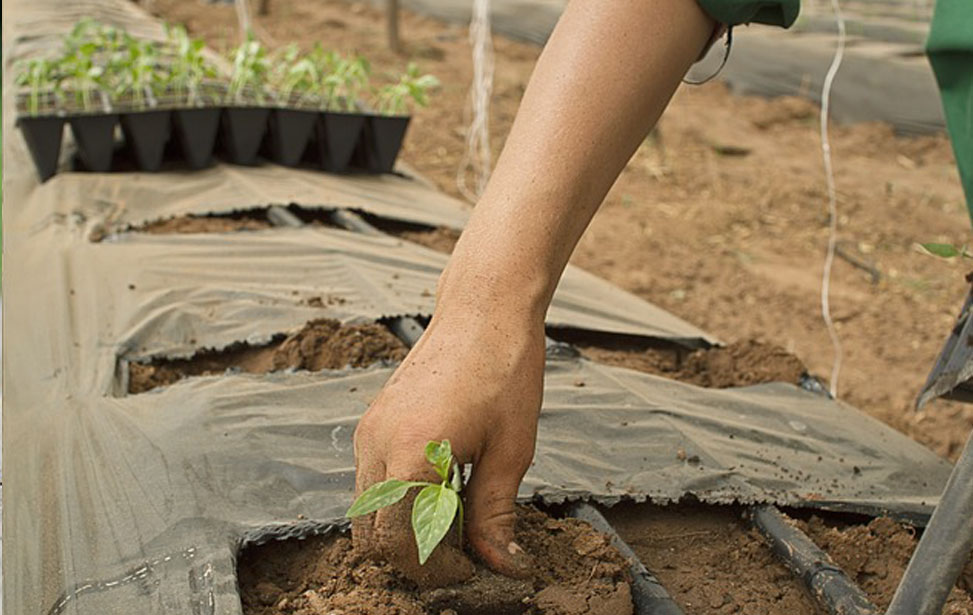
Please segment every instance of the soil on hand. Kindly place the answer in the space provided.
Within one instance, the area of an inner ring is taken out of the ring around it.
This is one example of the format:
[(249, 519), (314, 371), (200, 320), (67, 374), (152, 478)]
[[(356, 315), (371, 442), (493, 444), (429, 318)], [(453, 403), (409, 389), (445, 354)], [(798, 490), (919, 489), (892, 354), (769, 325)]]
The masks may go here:
[(750, 340), (704, 350), (689, 351), (671, 346), (660, 347), (646, 344), (636, 347), (624, 341), (616, 343), (607, 340), (599, 343), (582, 342), (577, 345), (583, 356), (598, 362), (632, 369), (709, 388), (726, 388), (752, 385), (771, 382), (783, 382), (798, 384), (808, 370), (798, 358), (779, 347)]
[(240, 212), (226, 215), (186, 215), (155, 221), (129, 229), (133, 232), (139, 232), (153, 234), (195, 234), (261, 230), (271, 228), (272, 224), (266, 219), (266, 211), (262, 209), (257, 211)]
[(223, 374), (231, 368), (250, 373), (265, 373), (289, 369), (314, 371), (352, 367), (365, 367), (377, 362), (394, 362), (402, 360), (408, 352), (407, 347), (385, 327), (379, 324), (343, 325), (334, 319), (319, 319), (308, 322), (300, 331), (263, 346), (252, 346), (241, 343), (219, 351), (204, 350), (187, 359), (160, 359), (147, 363), (131, 363), (129, 367), (129, 394), (138, 394), (191, 376)]
[(633, 611), (626, 561), (610, 544), (607, 537), (591, 529), (585, 522), (572, 519), (554, 519), (533, 508), (519, 508), (515, 540), (538, 562), (531, 579), (515, 580), (496, 575), (478, 565), (473, 578), (463, 585), (420, 591), (385, 562), (371, 560), (347, 538), (320, 537), (271, 543), (247, 549), (240, 557), (239, 579), (245, 615), (327, 615), (335, 612), (350, 615), (500, 615), (525, 613), (539, 615), (631, 615)]
[(688, 615), (712, 615), (721, 614), (764, 615), (770, 613), (785, 613), (789, 615), (824, 615), (823, 611), (805, 589), (800, 580), (778, 561), (760, 535), (743, 521), (740, 508), (691, 505), (656, 506), (623, 504), (608, 510), (606, 516), (624, 540), (630, 545), (644, 565), (650, 570)]
[[(888, 607), (902, 577), (918, 541), (918, 537), (915, 529), (887, 518), (878, 518), (865, 525), (855, 525), (847, 527), (834, 527), (818, 517), (812, 517), (808, 522), (796, 522), (846, 573), (869, 597), (883, 611)], [(973, 560), (966, 567), (948, 598), (942, 613), (949, 615), (973, 615), (973, 600), (970, 595), (973, 590)]]

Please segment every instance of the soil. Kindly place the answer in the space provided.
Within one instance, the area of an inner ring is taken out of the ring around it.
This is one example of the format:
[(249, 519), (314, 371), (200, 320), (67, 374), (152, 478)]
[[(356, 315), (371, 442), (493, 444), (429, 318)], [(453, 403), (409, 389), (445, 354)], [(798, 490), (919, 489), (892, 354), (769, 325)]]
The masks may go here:
[(333, 319), (317, 319), (309, 322), (299, 331), (263, 346), (252, 346), (242, 343), (220, 350), (204, 350), (187, 359), (157, 359), (147, 363), (129, 363), (129, 394), (137, 394), (170, 384), (191, 376), (223, 374), (228, 370), (237, 370), (249, 373), (266, 373), (290, 369), (314, 371), (352, 367), (361, 368), (377, 362), (397, 362), (404, 358), (408, 350), (406, 346), (381, 324), (344, 325)]
[[(820, 277), (827, 239), (826, 193), (815, 104), (799, 98), (766, 99), (733, 95), (722, 83), (716, 83), (679, 89), (655, 133), (639, 148), (580, 242), (572, 262), (676, 314), (728, 342), (751, 339), (779, 344), (817, 374), (830, 374), (834, 352), (820, 315)], [(887, 124), (833, 126), (831, 137), (838, 193), (839, 252), (831, 285), (831, 306), (845, 352), (838, 396), (955, 461), (973, 425), (973, 405), (936, 401), (917, 414), (912, 405), (961, 306), (965, 291), (963, 264), (924, 256), (915, 250), (916, 242), (968, 243), (970, 224), (949, 143), (945, 136), (898, 137)], [(254, 16), (256, 34), (273, 47), (295, 41), (307, 48), (320, 41), (343, 52), (359, 51), (371, 59), (375, 74), (401, 70), (412, 59), (443, 82), (428, 108), (416, 111), (404, 146), (402, 158), (446, 192), (459, 197), (455, 176), (466, 147), (468, 90), (473, 69), (466, 29), (401, 10), (401, 31), (405, 52), (399, 56), (386, 49), (383, 10), (361, 2), (273, 0), (269, 16)], [(496, 72), (489, 124), (494, 157), (502, 146), (541, 48), (494, 36)], [(167, 21), (185, 23), (190, 31), (221, 51), (238, 43), (236, 14), (231, 4), (153, 0), (152, 10)]]
[(519, 508), (515, 539), (537, 562), (532, 578), (519, 581), (498, 576), (478, 565), (471, 580), (457, 586), (421, 591), (385, 562), (372, 560), (347, 537), (320, 537), (271, 543), (246, 549), (240, 556), (239, 575), (244, 615), (395, 615), (498, 615), (526, 613), (540, 615), (631, 615), (633, 611), (626, 561), (610, 544), (607, 537), (593, 530), (584, 522), (573, 519), (554, 519), (533, 508)]
[(267, 218), (265, 209), (260, 209), (224, 215), (186, 215), (150, 222), (143, 225), (130, 228), (129, 231), (153, 234), (192, 234), (263, 230), (273, 226)]
[(460, 236), (460, 231), (447, 227), (431, 227), (419, 224), (409, 223), (371, 215), (365, 215), (366, 220), (375, 227), (386, 233), (407, 241), (419, 244), (442, 253), (451, 254)]
[(710, 388), (723, 388), (747, 386), (771, 382), (799, 383), (808, 370), (799, 359), (780, 347), (752, 340), (731, 343), (727, 346), (691, 351), (670, 345), (662, 345), (631, 339), (587, 336), (584, 340), (574, 342), (583, 356), (597, 362), (631, 369)]
[(663, 507), (647, 505), (621, 504), (604, 513), (616, 530), (688, 615), (709, 615), (737, 613), (743, 615), (764, 615), (768, 613), (786, 613), (790, 615), (823, 615), (823, 611), (805, 589), (801, 581), (779, 562), (759, 534), (744, 521), (740, 507), (719, 507), (685, 504)]
[[(848, 527), (836, 527), (817, 517), (812, 517), (808, 522), (796, 522), (858, 585), (883, 612), (887, 608), (903, 575), (919, 537), (915, 529), (887, 518), (878, 518), (865, 525), (855, 525)], [(973, 600), (970, 595), (973, 590), (973, 560), (967, 566), (949, 596), (943, 610), (946, 615), (973, 615)]]

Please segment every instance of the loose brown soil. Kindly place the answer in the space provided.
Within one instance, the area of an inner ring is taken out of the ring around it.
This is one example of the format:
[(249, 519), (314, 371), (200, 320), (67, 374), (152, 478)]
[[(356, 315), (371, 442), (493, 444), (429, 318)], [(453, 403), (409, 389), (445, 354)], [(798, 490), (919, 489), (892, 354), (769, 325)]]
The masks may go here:
[[(833, 350), (820, 316), (820, 274), (827, 238), (826, 196), (815, 105), (798, 98), (765, 99), (732, 95), (720, 82), (678, 91), (655, 134), (641, 146), (607, 198), (573, 256), (572, 262), (698, 325), (726, 341), (755, 339), (780, 344), (818, 374), (830, 374)], [(911, 406), (960, 308), (965, 291), (963, 263), (942, 261), (915, 252), (915, 242), (968, 243), (970, 225), (949, 144), (944, 135), (902, 139), (884, 124), (835, 125), (831, 137), (837, 183), (840, 251), (878, 272), (878, 279), (840, 255), (835, 263), (831, 304), (846, 355), (838, 392), (843, 399), (954, 460), (973, 426), (973, 406), (938, 401), (917, 415)], [(272, 47), (295, 41), (308, 48), (318, 41), (345, 52), (357, 51), (369, 56), (376, 74), (400, 70), (412, 59), (444, 82), (429, 108), (416, 111), (403, 151), (404, 159), (449, 194), (458, 196), (454, 177), (465, 149), (466, 109), (472, 72), (471, 56), (466, 29), (402, 11), (401, 31), (406, 52), (399, 56), (387, 50), (382, 9), (343, 0), (274, 0), (269, 16), (254, 16), (256, 33)], [(495, 156), (503, 144), (540, 48), (495, 36), (496, 77), (489, 119)], [(236, 16), (232, 4), (153, 0), (151, 9), (167, 21), (185, 23), (191, 32), (221, 50), (238, 43)]]
[[(856, 525), (848, 527), (835, 527), (815, 516), (807, 522), (797, 522), (798, 526), (810, 536), (883, 611), (887, 608), (903, 575), (918, 539), (915, 529), (887, 518), (876, 519), (865, 525)], [(970, 561), (950, 595), (942, 612), (947, 615), (973, 615), (973, 600), (970, 593), (973, 589), (973, 561)]]
[(657, 344), (623, 336), (613, 337), (586, 334), (582, 336), (562, 335), (555, 333), (555, 337), (574, 344), (586, 358), (605, 364), (623, 367), (704, 387), (715, 388), (739, 387), (771, 382), (783, 382), (798, 384), (808, 370), (798, 358), (779, 347), (752, 340), (733, 343), (723, 347), (692, 351), (672, 345)]
[(823, 611), (805, 589), (803, 585), (773, 554), (760, 535), (742, 519), (740, 508), (691, 505), (658, 506), (623, 504), (608, 510), (605, 515), (643, 563), (656, 577), (688, 615), (721, 614), (764, 615), (770, 613), (785, 613), (789, 615), (823, 615)]
[(626, 563), (605, 537), (580, 520), (556, 520), (534, 509), (523, 507), (518, 512), (516, 540), (537, 562), (532, 578), (518, 581), (501, 577), (478, 565), (471, 581), (452, 587), (421, 591), (385, 563), (371, 560), (347, 538), (317, 537), (299, 541), (277, 542), (247, 549), (240, 557), (239, 575), (244, 615), (421, 615), (501, 615), (519, 613), (554, 615), (631, 615), (633, 610)]
[(136, 394), (173, 383), (191, 376), (221, 374), (232, 368), (249, 373), (266, 373), (289, 369), (316, 371), (327, 369), (341, 369), (349, 366), (360, 368), (380, 361), (393, 362), (402, 360), (407, 353), (407, 347), (381, 324), (345, 325), (329, 318), (309, 321), (301, 330), (270, 344), (255, 347), (247, 344), (238, 344), (222, 350), (204, 350), (187, 359), (160, 359), (147, 363), (131, 363), (129, 367), (129, 394)]
[(190, 234), (217, 233), (260, 230), (271, 228), (272, 224), (267, 220), (265, 209), (244, 213), (225, 215), (186, 215), (155, 221), (139, 226), (131, 228), (131, 232), (139, 232), (153, 234)]

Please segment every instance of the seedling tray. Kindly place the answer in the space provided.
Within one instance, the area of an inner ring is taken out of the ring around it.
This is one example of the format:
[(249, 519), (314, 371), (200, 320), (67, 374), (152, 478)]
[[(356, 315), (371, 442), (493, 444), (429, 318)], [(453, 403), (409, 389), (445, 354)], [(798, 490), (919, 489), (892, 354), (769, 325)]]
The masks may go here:
[[(39, 178), (45, 181), (57, 173), (64, 125), (69, 124), (78, 147), (78, 164), (74, 171), (101, 172), (136, 169), (147, 173), (162, 170), (169, 140), (175, 138), (179, 146), (168, 150), (177, 154), (173, 164), (193, 170), (202, 169), (212, 164), (216, 143), (221, 144), (223, 156), (230, 163), (248, 166), (259, 165), (262, 150), (274, 163), (295, 167), (310, 159), (312, 167), (328, 172), (343, 173), (352, 170), (368, 173), (392, 173), (410, 121), (410, 117), (265, 106), (227, 106), (221, 107), (175, 108), (32, 116), (22, 114), (17, 121), (27, 143)], [(116, 153), (116, 128), (121, 126), (125, 147)], [(128, 163), (122, 159), (125, 154), (134, 159)]]

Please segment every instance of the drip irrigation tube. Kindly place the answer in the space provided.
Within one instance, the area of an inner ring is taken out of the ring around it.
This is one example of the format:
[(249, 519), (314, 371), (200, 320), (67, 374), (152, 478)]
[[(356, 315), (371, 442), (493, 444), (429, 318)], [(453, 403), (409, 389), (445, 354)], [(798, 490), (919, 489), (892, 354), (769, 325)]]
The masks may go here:
[(831, 615), (879, 615), (880, 611), (873, 605), (859, 587), (852, 582), (830, 557), (802, 532), (790, 524), (775, 506), (757, 506), (749, 509), (753, 524), (769, 542), (773, 551), (805, 584), (808, 589)]
[(961, 456), (953, 470), (938, 504), (911, 559), (886, 615), (938, 615), (958, 577), (973, 551), (973, 433), (971, 433)]
[(304, 224), (295, 214), (283, 207), (279, 206), (272, 206), (268, 211), (267, 216), (272, 224), (279, 227), (291, 227), (295, 228), (304, 226)]
[(630, 570), (632, 578), (632, 595), (637, 615), (685, 615), (682, 610), (652, 573), (646, 569), (632, 549), (626, 544), (607, 520), (594, 506), (585, 502), (578, 502), (571, 505), (567, 515), (586, 521), (595, 529), (609, 536), (612, 544), (630, 564)]
[(373, 236), (383, 236), (386, 234), (369, 223), (361, 216), (355, 212), (345, 209), (337, 209), (330, 213), (332, 222), (340, 227), (350, 231)]

